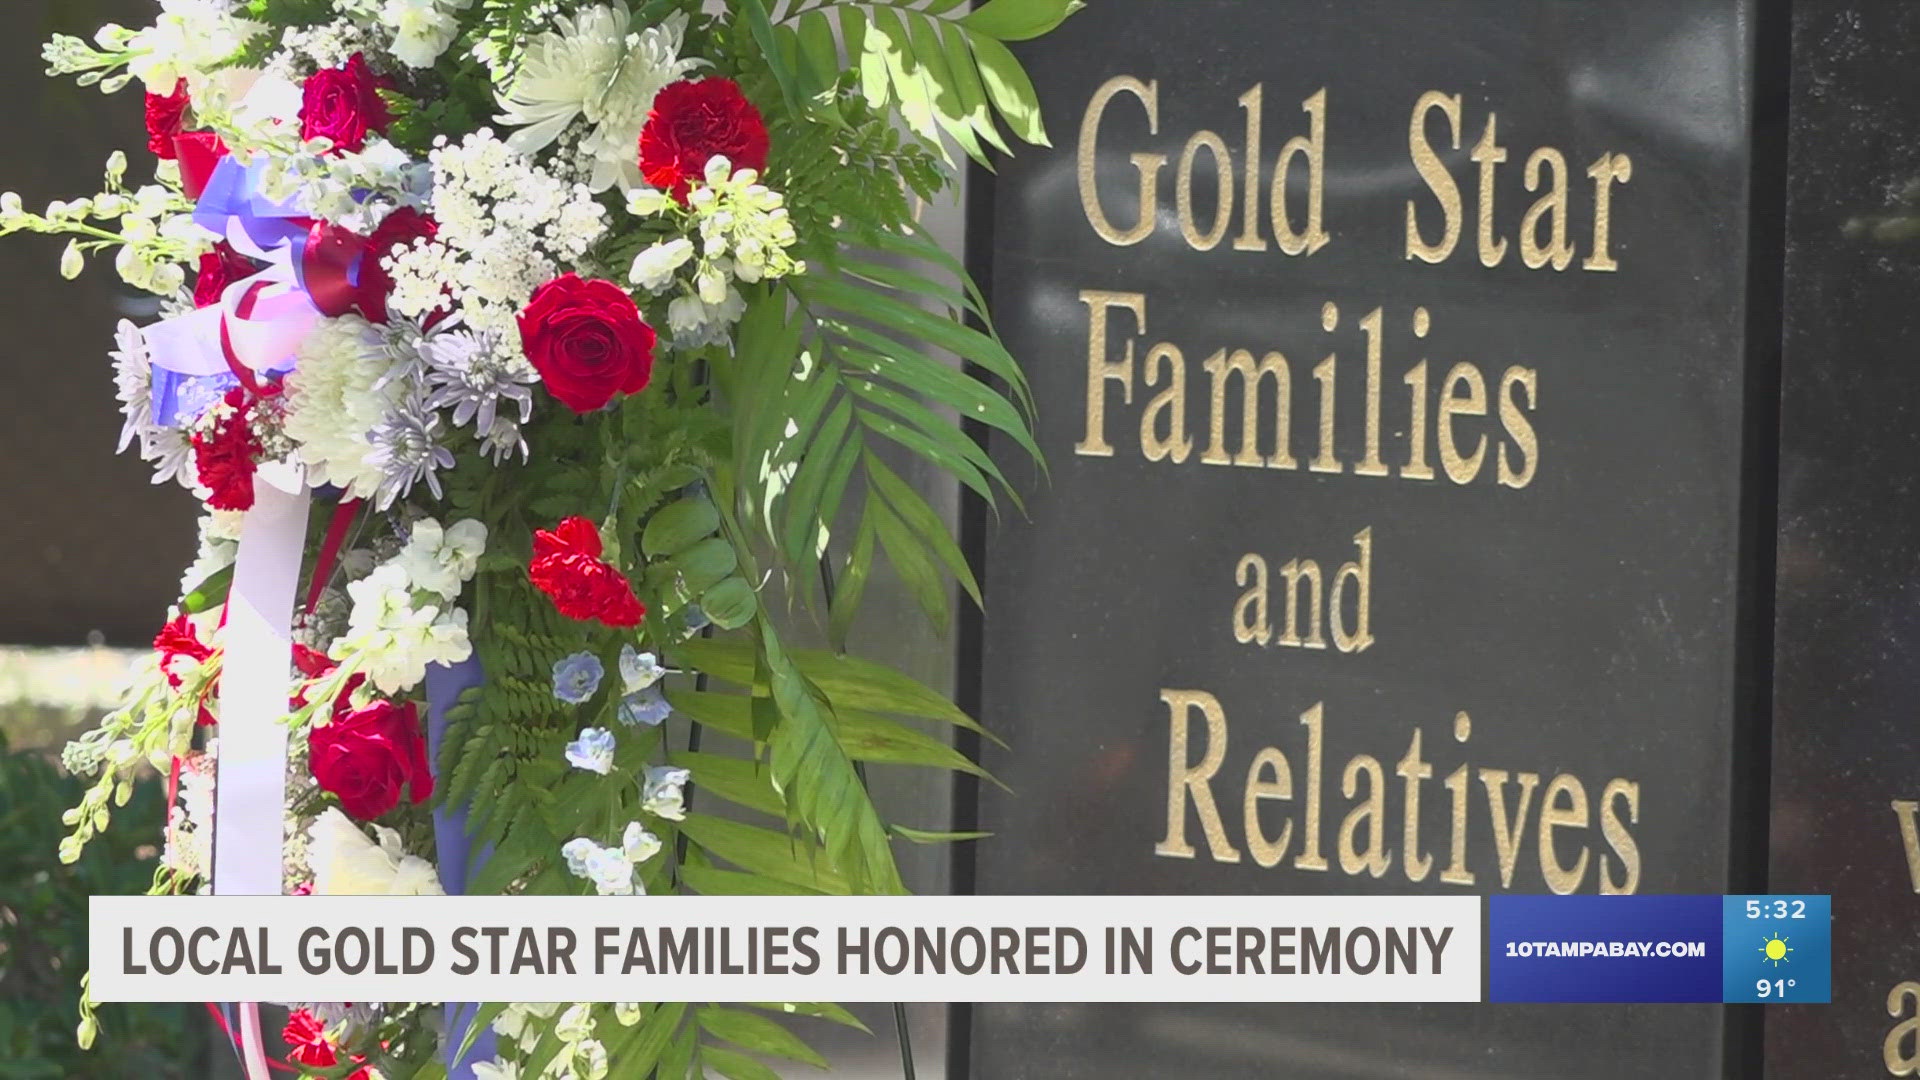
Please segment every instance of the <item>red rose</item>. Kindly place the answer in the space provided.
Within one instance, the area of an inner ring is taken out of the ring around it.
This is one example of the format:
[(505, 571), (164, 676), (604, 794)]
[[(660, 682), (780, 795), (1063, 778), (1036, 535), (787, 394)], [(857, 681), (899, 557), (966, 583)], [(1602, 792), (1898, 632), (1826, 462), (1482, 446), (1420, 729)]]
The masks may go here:
[(350, 696), (361, 680), (356, 677), (336, 702), (331, 724), (313, 727), (309, 736), (310, 769), (319, 787), (337, 796), (344, 811), (353, 818), (369, 821), (390, 811), (399, 803), (401, 786), (407, 786), (412, 802), (418, 804), (432, 795), (434, 785), (415, 703), (377, 700), (357, 709), (350, 706)]
[(580, 621), (598, 621), (613, 628), (639, 626), (647, 611), (634, 594), (631, 584), (619, 571), (601, 559), (603, 547), (597, 529), (586, 518), (574, 517), (562, 521), (554, 531), (536, 530), (529, 576), (534, 586), (551, 598), (560, 614)]
[(417, 239), (437, 239), (438, 225), (433, 218), (409, 207), (403, 207), (387, 215), (368, 240), (359, 271), (359, 282), (355, 295), (355, 304), (369, 321), (384, 325), (391, 319), (386, 304), (394, 285), (391, 272), (381, 263), (397, 251), (411, 247)]
[(249, 418), (250, 405), (244, 388), (235, 387), (223, 398), (228, 410), (210, 432), (196, 432), (191, 439), (198, 482), (209, 490), (208, 505), (215, 509), (244, 511), (252, 508), (254, 501), (253, 481), (258, 459), (264, 448), (252, 429)]
[(224, 292), (233, 283), (254, 275), (258, 271), (255, 263), (223, 241), (216, 245), (213, 251), (201, 256), (195, 283), (195, 304), (197, 308), (205, 308), (219, 303)]
[(583, 279), (571, 272), (540, 287), (518, 318), (525, 352), (552, 395), (577, 413), (588, 413), (606, 406), (615, 394), (633, 394), (645, 389), (650, 379), (657, 334), (643, 320), (631, 296), (610, 281)]
[(299, 113), (303, 139), (328, 138), (337, 151), (359, 152), (364, 148), (368, 133), (384, 133), (391, 122), (391, 113), (378, 92), (385, 87), (385, 81), (376, 76), (367, 65), (362, 54), (356, 53), (342, 67), (322, 70), (307, 79), (303, 91), (303, 104)]
[(174, 140), (183, 132), (185, 114), (191, 103), (185, 80), (179, 80), (172, 94), (164, 96), (147, 93), (145, 99), (145, 119), (150, 151), (161, 159), (172, 160), (178, 158)]
[(640, 167), (647, 182), (657, 189), (669, 191), (684, 204), (691, 184), (702, 178), (708, 161), (715, 155), (726, 155), (735, 169), (764, 170), (769, 152), (769, 136), (761, 114), (731, 79), (708, 78), (697, 81), (678, 81), (659, 91), (640, 138)]

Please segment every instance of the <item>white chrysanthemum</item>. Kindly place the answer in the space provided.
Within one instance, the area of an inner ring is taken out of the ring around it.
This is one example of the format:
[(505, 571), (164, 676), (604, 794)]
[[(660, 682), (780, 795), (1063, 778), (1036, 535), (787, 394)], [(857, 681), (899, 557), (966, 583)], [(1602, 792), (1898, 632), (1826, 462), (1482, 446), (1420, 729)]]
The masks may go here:
[(377, 844), (337, 807), (328, 807), (308, 829), (308, 852), (316, 895), (394, 895), (398, 896), (445, 895), (432, 862), (404, 852), (397, 831), (373, 825), (379, 840)]
[(371, 433), (388, 421), (404, 398), (405, 383), (387, 378), (395, 363), (379, 330), (357, 315), (324, 321), (302, 342), (296, 369), (287, 379), (286, 433), (298, 443), (298, 453), (314, 482), (336, 485), (355, 498), (369, 498), (378, 490), (385, 473), (372, 457)]
[(143, 331), (130, 321), (122, 319), (116, 330), (116, 349), (111, 353), (115, 366), (116, 393), (125, 419), (116, 452), (124, 452), (143, 431), (152, 426), (151, 397), (151, 362), (149, 349)]
[(679, 58), (686, 26), (686, 14), (678, 12), (658, 25), (629, 35), (630, 16), (625, 8), (601, 4), (556, 20), (556, 30), (542, 35), (529, 45), (516, 75), (501, 96), (499, 122), (521, 128), (509, 140), (510, 148), (528, 156), (552, 144), (576, 118), (584, 117), (592, 127), (580, 148), (592, 165), (591, 190), (604, 191), (618, 183), (630, 189), (640, 183), (637, 142), (658, 91), (704, 64), (704, 60)]

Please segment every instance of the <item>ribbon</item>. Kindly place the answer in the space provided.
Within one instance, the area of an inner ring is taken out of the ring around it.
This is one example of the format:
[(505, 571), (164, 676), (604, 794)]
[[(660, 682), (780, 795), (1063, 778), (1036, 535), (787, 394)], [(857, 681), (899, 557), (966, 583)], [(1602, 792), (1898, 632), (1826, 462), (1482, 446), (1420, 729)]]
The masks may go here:
[(360, 272), (368, 250), (367, 240), (338, 225), (305, 217), (290, 201), (276, 201), (263, 194), (268, 159), (263, 155), (246, 164), (230, 154), (217, 160), (199, 195), (193, 215), (195, 222), (245, 255), (267, 264), (259, 273), (227, 286), (216, 304), (159, 322), (146, 330), (154, 370), (152, 412), (156, 423), (173, 423), (180, 411), (179, 390), (186, 379), (231, 375), (255, 394), (263, 392), (259, 377), (282, 375), (291, 370), (299, 345), (322, 318), (344, 316), (359, 304)]
[[(245, 518), (228, 599), (220, 693), (221, 725), (215, 792), (212, 892), (218, 895), (280, 895), (282, 891), (288, 733), (280, 721), (287, 708), (292, 657), (291, 622), (311, 502), (302, 484), (286, 491), (262, 475), (255, 478), (255, 503)], [(266, 1080), (268, 1068), (257, 1003), (239, 1004), (240, 1051), (251, 1080)]]
[[(428, 708), (427, 736), (430, 762), (436, 770), (450, 724), (449, 713), (466, 690), (482, 685), (485, 674), (476, 655), (458, 664), (429, 666), (426, 677)], [(442, 887), (448, 895), (462, 895), (474, 868), (491, 853), (481, 852), (475, 866), (470, 868), (469, 806), (443, 803), (433, 811), (436, 854)], [(467, 1026), (477, 1018), (479, 1003), (445, 1003), (445, 1054), (449, 1080), (473, 1080), (475, 1063), (492, 1061), (497, 1055), (495, 1034), (489, 1024), (480, 1030), (467, 1054), (455, 1057)]]

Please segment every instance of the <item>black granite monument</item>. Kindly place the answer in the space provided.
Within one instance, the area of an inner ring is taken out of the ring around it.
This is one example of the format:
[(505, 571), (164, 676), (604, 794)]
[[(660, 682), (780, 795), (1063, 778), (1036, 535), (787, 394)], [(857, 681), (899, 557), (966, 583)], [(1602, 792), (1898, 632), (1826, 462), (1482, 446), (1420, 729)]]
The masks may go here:
[[(1056, 147), (1006, 164), (976, 253), (1010, 347), (1030, 366), (1051, 473), (1020, 517), (983, 526), (987, 594), (980, 708), (1014, 749), (988, 761), (1015, 793), (983, 792), (975, 886), (988, 893), (1725, 893), (1763, 886), (1781, 259), (1783, 6), (1731, 0), (1272, 0), (1106, 0), (1025, 51)], [(980, 1006), (971, 1011), (970, 1076), (990, 1080), (1161, 1077), (1697, 1078), (1758, 1076), (1763, 1044), (1757, 1011), (1703, 1007), (1250, 1007), (1178, 1003), (1121, 1007)], [(1880, 795), (1876, 837), (1894, 821)]]

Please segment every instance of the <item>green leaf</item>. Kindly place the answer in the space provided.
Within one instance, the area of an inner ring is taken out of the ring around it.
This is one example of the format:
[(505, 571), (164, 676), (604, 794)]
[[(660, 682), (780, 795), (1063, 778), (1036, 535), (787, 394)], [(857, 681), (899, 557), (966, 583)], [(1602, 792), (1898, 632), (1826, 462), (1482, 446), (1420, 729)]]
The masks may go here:
[(869, 454), (866, 459), (869, 480), (903, 521), (917, 532), (926, 544), (946, 565), (949, 571), (979, 606), (985, 606), (979, 587), (964, 556), (952, 538), (949, 526), (917, 492), (874, 455)]
[(768, 67), (780, 89), (788, 113), (798, 115), (802, 110), (798, 89), (793, 72), (788, 66), (764, 4), (762, 0), (735, 0), (735, 6), (744, 17)]
[(742, 1054), (719, 1047), (706, 1047), (700, 1052), (701, 1061), (728, 1080), (781, 1080), (779, 1074), (764, 1064)]
[(712, 896), (730, 896), (829, 895), (820, 890), (755, 874), (690, 865), (682, 868), (681, 874), (684, 884), (695, 893)]
[(717, 509), (706, 498), (689, 498), (667, 505), (655, 513), (646, 526), (642, 536), (642, 549), (649, 558), (677, 554), (716, 532), (721, 524)]
[(873, 32), (864, 12), (856, 5), (840, 5), (842, 35), (848, 56), (858, 57), (859, 87), (867, 105), (876, 112), (886, 109), (891, 99), (886, 53), (887, 41), (880, 33)]
[(681, 752), (671, 755), (672, 764), (692, 770), (694, 783), (700, 790), (777, 818), (784, 818), (785, 808), (765, 766), (757, 762), (698, 752)]
[(984, 34), (968, 31), (968, 39), (978, 63), (981, 78), (996, 109), (1018, 137), (1033, 145), (1050, 146), (1036, 93), (1025, 71), (1009, 50), (997, 40)]
[[(606, 1041), (609, 1062), (615, 1064), (625, 1076), (643, 1076), (661, 1059), (689, 1007), (683, 1003), (664, 1003), (655, 1006), (643, 1021), (632, 1028), (624, 1029), (617, 1038)], [(540, 1073), (522, 1073), (535, 1076)]]
[(838, 590), (832, 599), (829, 628), (829, 640), (837, 652), (845, 652), (853, 618), (862, 598), (871, 573), (878, 531), (871, 516), (865, 516), (837, 583)]
[[(924, 80), (924, 68), (916, 59), (909, 32), (900, 14), (890, 7), (878, 6), (870, 13), (871, 31), (868, 47), (873, 48), (876, 41), (896, 98), (901, 118), (911, 131), (932, 143), (939, 143), (940, 129), (934, 120), (930, 89)], [(919, 19), (918, 13), (908, 12), (908, 18)]]
[(662, 587), (675, 583), (689, 598), (696, 597), (733, 574), (739, 566), (737, 553), (730, 543), (719, 537), (710, 537), (699, 542), (667, 561), (649, 569), (648, 578)]
[[(965, 28), (951, 24), (942, 28), (942, 44), (948, 69), (952, 76), (952, 89), (955, 95), (958, 114), (983, 138), (1004, 154), (1010, 154), (1011, 150), (1000, 134), (990, 111), (988, 97), (977, 68), (977, 61), (967, 46)], [(991, 165), (983, 159), (983, 164)]]
[(807, 1016), (854, 1028), (870, 1034), (871, 1030), (855, 1016), (839, 1005), (831, 1003), (782, 1003), (750, 1002), (745, 1004), (751, 1007), (788, 1015)]
[[(821, 651), (795, 650), (788, 654), (796, 665), (816, 683), (837, 708), (899, 714), (937, 720), (987, 734), (978, 723), (936, 691), (899, 672), (873, 661)], [(674, 656), (687, 666), (740, 686), (753, 685), (754, 653), (753, 643), (718, 639), (692, 639), (673, 648)], [(676, 706), (699, 718), (692, 709), (679, 703), (695, 695), (669, 693)], [(743, 718), (747, 699), (739, 698)], [(729, 695), (709, 694), (710, 699)]]
[(198, 614), (208, 611), (226, 601), (234, 574), (234, 566), (228, 566), (210, 575), (182, 600), (181, 607), (188, 614)]
[(679, 826), (693, 841), (713, 854), (751, 873), (833, 895), (850, 895), (853, 891), (846, 878), (834, 870), (822, 852), (812, 844), (761, 828), (697, 813), (691, 814)]
[(735, 1044), (747, 1050), (802, 1062), (825, 1070), (827, 1061), (776, 1021), (756, 1013), (719, 1006), (707, 1006), (699, 1010), (698, 1019), (701, 1026), (709, 1034)]
[(824, 87), (832, 87), (843, 70), (831, 23), (826, 15), (817, 9), (803, 15), (796, 26), (803, 61)]
[(920, 830), (897, 824), (893, 824), (889, 827), (894, 834), (913, 843), (924, 844), (940, 844), (971, 841), (990, 838), (994, 834), (986, 832), (944, 832)]
[(758, 596), (750, 584), (742, 578), (731, 577), (709, 588), (700, 600), (701, 610), (719, 627), (726, 630), (737, 630), (751, 623), (759, 610)]
[(919, 538), (890, 510), (881, 504), (869, 504), (867, 514), (874, 522), (882, 544), (901, 579), (921, 607), (936, 631), (946, 628), (951, 607), (945, 579), (941, 577)]
[(1082, 0), (988, 0), (959, 21), (971, 30), (1004, 41), (1028, 40), (1052, 31), (1070, 15), (1085, 6)]

